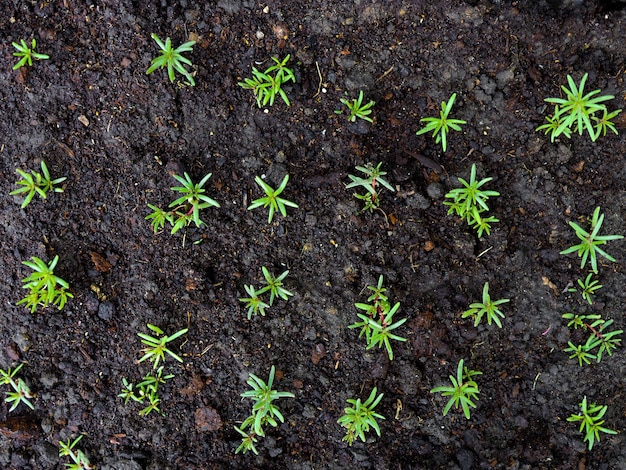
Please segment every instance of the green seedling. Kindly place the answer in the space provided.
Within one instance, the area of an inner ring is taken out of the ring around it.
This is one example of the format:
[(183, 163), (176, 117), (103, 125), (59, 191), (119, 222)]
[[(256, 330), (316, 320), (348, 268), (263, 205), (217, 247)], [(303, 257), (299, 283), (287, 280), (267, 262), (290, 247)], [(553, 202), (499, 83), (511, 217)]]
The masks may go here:
[(287, 106), (290, 106), (290, 102), (282, 86), (289, 81), (296, 82), (294, 74), (292, 70), (286, 66), (290, 58), (289, 53), (282, 61), (275, 57), (272, 58), (274, 64), (261, 73), (256, 67), (252, 67), (252, 78), (247, 78), (242, 82), (238, 82), (238, 85), (245, 89), (251, 89), (256, 97), (257, 104), (259, 108), (267, 105), (273, 106), (276, 96), (280, 96)]
[(175, 376), (172, 374), (163, 375), (163, 366), (160, 366), (154, 374), (148, 373), (136, 386), (128, 382), (126, 378), (122, 378), (122, 382), (124, 387), (118, 397), (123, 398), (126, 405), (129, 400), (148, 405), (138, 412), (140, 416), (145, 416), (155, 411), (164, 415), (159, 408), (161, 400), (158, 394), (159, 385), (167, 383), (165, 382)]
[(200, 211), (210, 207), (220, 207), (219, 203), (205, 194), (206, 190), (204, 186), (212, 175), (212, 172), (205, 175), (199, 183), (194, 184), (189, 175), (185, 171), (184, 176), (176, 175), (172, 176), (183, 186), (170, 187), (171, 190), (182, 194), (182, 196), (171, 202), (168, 207), (171, 210), (167, 211), (148, 203), (148, 207), (154, 211), (145, 218), (150, 221), (154, 234), (164, 227), (166, 221), (172, 226), (171, 234), (174, 234), (182, 228), (188, 226), (193, 222), (197, 228), (207, 224), (200, 217)]
[(240, 298), (239, 301), (245, 303), (248, 309), (247, 316), (250, 321), (253, 315), (262, 314), (260, 315), (265, 316), (265, 309), (270, 307), (270, 305), (266, 303), (261, 299), (260, 295), (263, 293), (262, 290), (256, 291), (253, 285), (244, 285), (246, 292), (250, 297), (244, 298)]
[(16, 70), (20, 68), (25, 65), (32, 66), (33, 59), (38, 60), (43, 60), (51, 58), (47, 55), (35, 52), (36, 44), (36, 40), (32, 39), (30, 48), (24, 39), (20, 39), (20, 44), (12, 42), (13, 47), (18, 51), (13, 53), (13, 56), (22, 58), (13, 66), (13, 70)]
[(540, 131), (544, 131), (544, 134), (550, 134), (551, 138), (552, 143), (556, 137), (562, 134), (567, 138), (571, 138), (571, 130), (567, 127), (562, 127), (563, 122), (564, 118), (558, 105), (556, 105), (552, 116), (546, 116), (547, 123), (540, 126), (536, 128), (536, 132)]
[(456, 93), (453, 93), (448, 102), (442, 102), (441, 104), (440, 117), (430, 117), (421, 119), (420, 122), (427, 124), (415, 134), (419, 135), (424, 134), (432, 131), (432, 137), (435, 137), (437, 145), (441, 142), (444, 153), (447, 148), (447, 135), (450, 130), (461, 131), (460, 125), (466, 124), (466, 121), (457, 119), (447, 118), (450, 112), (456, 98)]
[(45, 308), (49, 305), (56, 305), (60, 311), (66, 303), (68, 298), (74, 298), (72, 293), (65, 291), (70, 288), (67, 282), (54, 274), (54, 269), (59, 261), (59, 257), (57, 254), (49, 264), (37, 257), (32, 257), (30, 261), (24, 261), (21, 263), (31, 268), (34, 272), (30, 275), (22, 280), (23, 288), (30, 290), (28, 295), (24, 298), (17, 302), (18, 305), (26, 303), (26, 307), (31, 309), (31, 313), (35, 312), (38, 306)]
[(13, 392), (6, 392), (7, 397), (5, 400), (6, 403), (13, 403), (9, 411), (10, 412), (14, 411), (20, 403), (23, 403), (31, 409), (34, 410), (34, 406), (29, 399), (34, 398), (34, 394), (30, 390), (27, 384), (20, 378), (15, 378), (16, 374), (19, 372), (23, 365), (22, 363), (12, 370), (10, 368), (6, 371), (0, 369), (0, 384), (5, 384), (9, 385), (13, 388)]
[(274, 299), (277, 297), (287, 301), (289, 296), (293, 296), (294, 294), (284, 288), (282, 281), (285, 279), (289, 272), (288, 270), (284, 271), (279, 277), (275, 277), (269, 272), (267, 268), (263, 266), (262, 270), (266, 286), (256, 292), (262, 294), (268, 291), (270, 292), (269, 306), (273, 305)]
[(481, 237), (484, 232), (490, 235), (491, 223), (500, 222), (494, 216), (484, 217), (483, 214), (488, 212), (489, 208), (487, 204), (489, 197), (501, 195), (497, 192), (492, 190), (485, 190), (480, 188), (494, 178), (489, 177), (478, 181), (476, 179), (476, 165), (472, 163), (469, 182), (462, 178), (458, 178), (463, 187), (453, 189), (444, 196), (452, 201), (444, 201), (444, 205), (449, 206), (447, 214), (455, 214), (465, 220), (473, 228), (477, 230), (478, 237)]
[(603, 427), (604, 422), (603, 417), (609, 407), (592, 403), (588, 406), (586, 396), (585, 396), (579, 405), (581, 408), (581, 414), (573, 414), (567, 418), (567, 422), (580, 422), (579, 432), (585, 433), (584, 441), (588, 442), (588, 450), (591, 451), (595, 442), (599, 442), (600, 438), (599, 432), (616, 435), (617, 431)]
[(499, 328), (503, 328), (499, 317), (504, 318), (504, 314), (499, 310), (498, 306), (510, 301), (510, 299), (503, 299), (492, 301), (488, 292), (489, 284), (485, 282), (482, 295), (482, 303), (472, 303), (469, 309), (462, 313), (462, 318), (470, 317), (474, 318), (474, 326), (478, 326), (485, 315), (489, 326), (493, 321)]
[(192, 76), (184, 65), (192, 66), (191, 61), (183, 56), (182, 53), (192, 51), (195, 41), (186, 42), (175, 49), (173, 48), (169, 37), (166, 38), (165, 43), (159, 38), (157, 34), (153, 33), (151, 37), (157, 44), (161, 50), (161, 55), (155, 58), (151, 62), (151, 66), (147, 69), (146, 74), (152, 74), (156, 69), (167, 68), (168, 77), (172, 84), (175, 80), (175, 72), (177, 72), (185, 77), (189, 86), (195, 86), (195, 82)]
[(166, 353), (178, 362), (183, 362), (182, 358), (167, 348), (167, 344), (188, 332), (187, 328), (180, 330), (172, 335), (170, 336), (165, 335), (161, 337), (164, 333), (159, 327), (151, 324), (147, 324), (147, 327), (159, 337), (153, 337), (144, 333), (138, 333), (138, 335), (142, 340), (142, 344), (148, 346), (142, 350), (145, 354), (138, 362), (143, 362), (144, 360), (148, 360), (153, 363), (153, 369), (157, 369), (158, 365), (161, 360), (165, 361), (165, 353)]
[(603, 111), (603, 116), (600, 118), (592, 115), (592, 119), (595, 121), (596, 139), (601, 135), (605, 138), (608, 128), (616, 135), (618, 135), (618, 132), (612, 119), (616, 117), (622, 110), (616, 110), (610, 113), (609, 114), (606, 108)]
[[(374, 121), (368, 116), (371, 114), (372, 110), (371, 108), (375, 105), (375, 101), (370, 101), (363, 105), (363, 99), (364, 97), (362, 89), (359, 93), (358, 99), (354, 99), (350, 100), (343, 98), (339, 101), (346, 106), (347, 106), (350, 111), (348, 118), (349, 121), (355, 123), (357, 118), (365, 120), (371, 123)], [(340, 110), (336, 110), (335, 113), (340, 114), (343, 112)]]
[(398, 301), (392, 308), (385, 293), (386, 289), (382, 287), (383, 279), (382, 274), (379, 278), (377, 286), (367, 286), (373, 292), (368, 299), (368, 303), (355, 303), (357, 309), (365, 311), (365, 314), (358, 313), (357, 316), (362, 320), (349, 326), (350, 329), (361, 328), (359, 338), (365, 335), (367, 345), (366, 350), (371, 349), (376, 346), (380, 347), (385, 346), (390, 360), (394, 357), (390, 340), (394, 340), (406, 343), (407, 339), (393, 334), (392, 331), (396, 329), (406, 322), (406, 317), (394, 323), (392, 318), (401, 305)]
[(601, 316), (596, 314), (592, 315), (580, 315), (571, 313), (567, 313), (562, 315), (563, 318), (570, 320), (567, 325), (568, 328), (572, 328), (576, 329), (580, 328), (585, 329), (587, 323), (591, 323), (596, 320), (601, 319)]
[[(555, 105), (553, 114), (546, 117), (547, 123), (538, 127), (535, 131), (543, 131), (551, 136), (551, 142), (561, 134), (570, 139), (572, 130), (576, 130), (581, 136), (586, 129), (593, 142), (601, 135), (606, 135), (607, 128), (616, 134), (618, 133), (612, 120), (622, 111), (618, 110), (609, 113), (603, 102), (613, 99), (613, 95), (595, 96), (602, 91), (597, 89), (584, 95), (584, 87), (589, 74), (585, 73), (578, 86), (571, 76), (567, 75), (569, 88), (560, 86), (567, 98), (546, 98), (545, 101)], [(598, 117), (596, 113), (602, 113), (602, 117)]]
[[(576, 280), (580, 288), (582, 298), (588, 302), (591, 306), (593, 303), (593, 297), (597, 290), (601, 289), (603, 286), (599, 284), (599, 281), (591, 279), (594, 273), (589, 273), (584, 281), (580, 279)], [(568, 289), (569, 292), (575, 292), (578, 290), (574, 287)]]
[(470, 408), (476, 408), (477, 405), (472, 401), (478, 399), (479, 390), (477, 384), (471, 377), (482, 374), (482, 372), (471, 370), (464, 366), (464, 360), (462, 359), (458, 362), (456, 378), (452, 375), (449, 376), (451, 386), (441, 386), (433, 388), (429, 393), (440, 393), (445, 397), (449, 396), (450, 398), (443, 410), (444, 417), (454, 405), (457, 410), (461, 406), (466, 419), (470, 419)]
[(22, 179), (18, 180), (15, 184), (22, 187), (10, 192), (10, 195), (26, 195), (24, 200), (21, 205), (21, 208), (24, 208), (31, 202), (35, 195), (39, 195), (42, 199), (46, 199), (48, 191), (52, 191), (58, 193), (62, 193), (63, 189), (55, 186), (66, 180), (66, 176), (52, 180), (48, 168), (43, 160), (41, 164), (42, 173), (33, 171), (29, 174), (20, 169), (15, 170)]
[(66, 463), (65, 466), (70, 470), (92, 470), (97, 468), (91, 464), (87, 456), (79, 449), (74, 450), (74, 448), (78, 442), (82, 439), (83, 435), (81, 435), (73, 441), (69, 438), (67, 442), (59, 441), (59, 457), (69, 456), (74, 463)]
[(287, 392), (281, 392), (272, 389), (275, 373), (275, 367), (272, 365), (267, 383), (255, 375), (250, 373), (247, 383), (252, 389), (240, 395), (244, 398), (249, 398), (253, 400), (252, 414), (244, 420), (239, 427), (235, 426), (235, 430), (242, 435), (242, 442), (236, 450), (236, 454), (242, 451), (245, 453), (250, 450), (258, 454), (255, 444), (258, 436), (265, 437), (264, 427), (268, 424), (275, 428), (278, 425), (277, 420), (283, 423), (284, 418), (281, 412), (272, 402), (281, 398), (295, 398), (294, 394)]
[(577, 236), (582, 242), (560, 252), (560, 254), (567, 254), (576, 252), (581, 259), (581, 268), (583, 270), (588, 259), (589, 259), (593, 273), (598, 274), (597, 259), (597, 255), (599, 254), (611, 262), (615, 262), (615, 259), (599, 247), (609, 241), (625, 238), (621, 235), (598, 235), (605, 216), (600, 213), (600, 207), (596, 207), (593, 214), (591, 222), (591, 231), (587, 232), (574, 222), (570, 221), (569, 225), (574, 229)]
[(265, 208), (269, 206), (268, 224), (272, 222), (275, 213), (279, 211), (283, 217), (287, 216), (286, 207), (298, 208), (298, 205), (286, 199), (279, 197), (279, 196), (284, 190), (290, 177), (286, 173), (278, 188), (274, 190), (271, 186), (264, 182), (262, 178), (258, 176), (255, 177), (255, 182), (262, 188), (266, 195), (265, 197), (260, 198), (253, 200), (251, 205), (246, 210), (252, 210), (259, 207)]
[(367, 193), (361, 194), (355, 193), (354, 197), (360, 200), (364, 201), (365, 205), (362, 211), (368, 210), (372, 213), (374, 209), (380, 209), (380, 188), (384, 187), (393, 192), (396, 190), (382, 177), (388, 173), (380, 170), (382, 162), (375, 167), (368, 163), (363, 166), (356, 166), (355, 169), (365, 174), (367, 178), (360, 177), (352, 175), (348, 175), (352, 182), (346, 185), (346, 189), (357, 187), (362, 187)]
[[(248, 319), (251, 319), (252, 315), (260, 314), (265, 317), (265, 309), (271, 307), (277, 297), (287, 301), (289, 296), (295, 295), (283, 287), (283, 280), (288, 276), (289, 270), (285, 271), (276, 278), (264, 265), (262, 268), (265, 286), (258, 290), (255, 289), (253, 285), (244, 285), (245, 289), (249, 297), (245, 298), (240, 298), (239, 301), (245, 303), (248, 310)], [(261, 296), (267, 292), (270, 294), (269, 303), (265, 302)]]
[(576, 315), (572, 313), (565, 313), (562, 318), (570, 320), (567, 326), (576, 329), (580, 327), (590, 333), (585, 343), (577, 345), (568, 340), (568, 346), (564, 351), (572, 354), (568, 358), (576, 358), (582, 368), (583, 363), (588, 364), (593, 360), (597, 362), (601, 361), (604, 353), (610, 356), (615, 349), (620, 345), (621, 341), (619, 337), (623, 332), (623, 330), (618, 330), (608, 331), (608, 328), (613, 324), (613, 320), (604, 321), (600, 315)]
[(360, 438), (362, 442), (366, 442), (365, 434), (372, 428), (376, 431), (377, 435), (381, 437), (381, 432), (378, 424), (377, 419), (385, 420), (383, 416), (373, 411), (383, 397), (382, 393), (377, 396), (377, 389), (375, 386), (368, 398), (365, 402), (361, 402), (361, 399), (348, 399), (348, 404), (353, 405), (344, 409), (344, 415), (339, 418), (338, 423), (343, 427), (347, 429), (346, 434), (342, 440), (347, 442), (351, 447), (356, 437)]

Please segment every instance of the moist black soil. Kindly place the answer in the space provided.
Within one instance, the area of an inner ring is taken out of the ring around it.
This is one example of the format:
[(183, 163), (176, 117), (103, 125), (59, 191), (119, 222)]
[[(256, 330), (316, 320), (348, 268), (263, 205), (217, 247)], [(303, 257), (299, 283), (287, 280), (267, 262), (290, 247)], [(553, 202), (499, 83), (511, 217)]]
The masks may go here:
[[(36, 394), (34, 412), (22, 405), (9, 415), (7, 403), (0, 406), (0, 467), (10, 469), (60, 469), (67, 460), (58, 458), (58, 441), (85, 434), (79, 446), (100, 469), (210, 469), (214, 468), (339, 469), (626, 469), (624, 435), (603, 435), (589, 452), (577, 425), (566, 421), (584, 398), (608, 406), (604, 425), (622, 432), (626, 427), (626, 360), (622, 350), (582, 368), (562, 350), (577, 337), (561, 317), (565, 312), (597, 313), (624, 329), (626, 243), (618, 240), (605, 246), (616, 262), (600, 259), (598, 279), (603, 286), (591, 307), (566, 289), (587, 273), (576, 256), (558, 254), (577, 241), (569, 220), (586, 226), (596, 205), (606, 214), (603, 234), (626, 234), (626, 143), (612, 132), (593, 143), (585, 135), (555, 140), (534, 131), (551, 109), (543, 98), (561, 95), (560, 86), (589, 73), (587, 88), (615, 96), (608, 108), (625, 108), (626, 15), (620, 2), (390, 1), (365, 0), (312, 2), (228, 0), (201, 2), (178, 1), (24, 2), (5, 0), (1, 6), (0, 167), (2, 257), (0, 368), (26, 363), (20, 374)], [(161, 412), (138, 416), (141, 405), (118, 398), (124, 377), (136, 383), (151, 369), (142, 356), (139, 336), (150, 322), (170, 333), (189, 327), (188, 335), (172, 344), (185, 363), (168, 359), (165, 368), (176, 376), (161, 387)], [(251, 401), (240, 399), (250, 372), (266, 379), (272, 364), (278, 369), (275, 388), (296, 394), (277, 403), (286, 420), (258, 442), (259, 454), (234, 455), (241, 438), (234, 428), (250, 413)], [(202, 212), (205, 227), (153, 234), (147, 220), (148, 204), (166, 206), (173, 198), (174, 175), (186, 172), (196, 181), (212, 172), (206, 191), (222, 205)], [(395, 319), (409, 319), (397, 332), (409, 341), (395, 342), (393, 362), (382, 349), (365, 350), (364, 339), (347, 326), (357, 321), (355, 306), (382, 274), (391, 301), (402, 303)], [(500, 221), (481, 239), (458, 218), (446, 215), (444, 196), (474, 165), (501, 196), (490, 200), (491, 213)], [(51, 307), (33, 314), (17, 302), (25, 295), (20, 280), (31, 273), (21, 262), (35, 256), (49, 260), (59, 255), (56, 274), (68, 281), (74, 297), (61, 312)], [(288, 53), (298, 82), (285, 87), (292, 104), (258, 109), (251, 92), (236, 83)], [(376, 410), (384, 416), (380, 433), (349, 447), (337, 422), (349, 398), (366, 398), (374, 385), (385, 395)], [(480, 400), (469, 421), (458, 410), (442, 416), (444, 399), (428, 391), (446, 382), (462, 357), (479, 375)], [(196, 87), (170, 83), (164, 71), (144, 73), (159, 51), (150, 34), (171, 37), (174, 45), (197, 40), (191, 54)], [(396, 192), (383, 192), (380, 211), (360, 214), (361, 204), (345, 186), (356, 165), (381, 162)], [(246, 283), (260, 287), (262, 265), (276, 274), (290, 270), (284, 285), (296, 295), (248, 321), (242, 299)], [(21, 198), (9, 195), (17, 179), (15, 169), (36, 170), (44, 159), (54, 177), (66, 176), (64, 191), (20, 209)], [(300, 206), (268, 225), (266, 212), (245, 210), (261, 193), (253, 178), (259, 174), (276, 186), (286, 173), (291, 179), (283, 195)], [(458, 94), (452, 115), (468, 123), (450, 137), (446, 154), (430, 136), (415, 136), (422, 117), (433, 116), (453, 92)], [(502, 328), (474, 324), (460, 314), (479, 298), (486, 281), (493, 299), (508, 298)], [(343, 97), (355, 98), (360, 90), (375, 102), (373, 123), (351, 123), (336, 112)], [(33, 38), (49, 59), (14, 72), (11, 42)], [(623, 135), (626, 119), (623, 112), (615, 121)]]

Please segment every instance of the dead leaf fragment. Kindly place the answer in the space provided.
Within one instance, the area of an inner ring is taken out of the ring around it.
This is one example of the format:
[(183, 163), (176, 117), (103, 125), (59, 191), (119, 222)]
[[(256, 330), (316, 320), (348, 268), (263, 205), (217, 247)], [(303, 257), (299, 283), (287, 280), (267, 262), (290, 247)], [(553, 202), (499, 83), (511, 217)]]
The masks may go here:
[(222, 421), (219, 415), (216, 410), (211, 407), (197, 408), (194, 415), (195, 419), (195, 423), (197, 430), (205, 432), (211, 431), (215, 431), (221, 429), (222, 425)]
[(549, 280), (546, 276), (542, 276), (542, 281), (543, 285), (550, 287), (558, 297), (559, 293), (557, 286)]
[(111, 268), (111, 264), (101, 255), (96, 252), (91, 251), (90, 254), (91, 260), (94, 265), (95, 269), (100, 272), (108, 272)]

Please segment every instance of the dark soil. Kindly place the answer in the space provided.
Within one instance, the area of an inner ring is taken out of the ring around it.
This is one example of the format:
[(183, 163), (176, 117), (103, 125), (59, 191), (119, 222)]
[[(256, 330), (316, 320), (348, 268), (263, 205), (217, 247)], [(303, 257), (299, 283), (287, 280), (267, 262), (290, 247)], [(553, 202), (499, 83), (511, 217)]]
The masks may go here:
[[(543, 98), (559, 95), (568, 73), (578, 81), (588, 71), (588, 89), (614, 95), (610, 109), (625, 108), (626, 12), (620, 3), (568, 2), (319, 0), (314, 2), (225, 0), (203, 2), (107, 0), (46, 2), (3, 0), (0, 14), (3, 65), (0, 72), (1, 204), (0, 368), (26, 363), (20, 374), (36, 393), (35, 409), (0, 407), (0, 467), (10, 469), (60, 469), (67, 460), (58, 458), (58, 440), (85, 434), (80, 446), (100, 469), (316, 468), (429, 469), (626, 469), (625, 436), (604, 434), (590, 453), (576, 424), (565, 421), (583, 398), (609, 406), (605, 426), (622, 432), (626, 427), (626, 359), (622, 350), (584, 368), (562, 351), (573, 336), (560, 316), (566, 312), (597, 312), (624, 329), (626, 243), (617, 240), (606, 247), (618, 262), (601, 261), (599, 279), (603, 287), (591, 308), (565, 289), (585, 275), (576, 256), (558, 254), (577, 240), (567, 221), (585, 223), (597, 205), (606, 215), (602, 234), (626, 233), (626, 144), (622, 136), (609, 135), (593, 144), (585, 135), (554, 142), (534, 131), (549, 109)], [(148, 363), (138, 363), (147, 322), (171, 333), (189, 327), (185, 340), (173, 343), (185, 363), (165, 362), (175, 377), (161, 389), (163, 415), (138, 416), (141, 405), (119, 399), (123, 376), (136, 383), (151, 369)], [(173, 174), (187, 171), (195, 181), (212, 171), (207, 190), (222, 206), (204, 211), (205, 227), (153, 234), (146, 218), (149, 203), (164, 206), (172, 199)], [(275, 388), (296, 394), (277, 403), (287, 420), (258, 443), (260, 455), (234, 455), (241, 438), (234, 428), (250, 413), (251, 401), (240, 399), (250, 372), (266, 379), (272, 364), (278, 369)], [(390, 362), (384, 350), (365, 351), (364, 339), (347, 326), (357, 320), (354, 303), (366, 300), (365, 288), (382, 274), (391, 300), (402, 302), (397, 318), (409, 319), (397, 332), (409, 341), (394, 344), (395, 359)], [(501, 195), (489, 203), (498, 220), (489, 237), (480, 238), (459, 219), (446, 215), (443, 196), (473, 164)], [(74, 296), (62, 311), (49, 308), (33, 314), (17, 303), (24, 294), (20, 280), (31, 273), (21, 262), (35, 256), (48, 260), (59, 254), (57, 274), (69, 282)], [(251, 93), (236, 84), (272, 58), (290, 53), (298, 82), (286, 88), (292, 104), (258, 110)], [(469, 421), (456, 411), (442, 417), (443, 399), (428, 390), (445, 382), (460, 359), (479, 371), (480, 403)], [(375, 385), (385, 395), (379, 407), (382, 434), (348, 447), (338, 422), (348, 398), (366, 397)], [(177, 45), (192, 38), (198, 41), (191, 55), (196, 87), (169, 84), (164, 71), (144, 74), (158, 49), (150, 37), (153, 32)], [(382, 194), (382, 212), (359, 214), (360, 204), (345, 187), (347, 175), (366, 162), (381, 162), (397, 192)], [(260, 285), (261, 265), (277, 274), (289, 269), (286, 287), (296, 295), (248, 321), (241, 299), (245, 284)], [(20, 209), (20, 198), (8, 195), (17, 179), (15, 168), (36, 169), (44, 158), (54, 177), (67, 176), (63, 192)], [(260, 194), (253, 177), (263, 174), (275, 186), (287, 172), (291, 178), (284, 195), (300, 206), (268, 226), (266, 212), (245, 210)], [(415, 136), (421, 117), (432, 116), (454, 91), (458, 94), (453, 115), (469, 123), (451, 137), (445, 155), (429, 136)], [(509, 298), (501, 330), (460, 318), (488, 280), (493, 298)], [(352, 123), (334, 112), (343, 96), (357, 97), (359, 90), (375, 102), (375, 123)], [(51, 59), (14, 72), (11, 42), (34, 37)], [(626, 112), (617, 119), (622, 135), (626, 127)]]

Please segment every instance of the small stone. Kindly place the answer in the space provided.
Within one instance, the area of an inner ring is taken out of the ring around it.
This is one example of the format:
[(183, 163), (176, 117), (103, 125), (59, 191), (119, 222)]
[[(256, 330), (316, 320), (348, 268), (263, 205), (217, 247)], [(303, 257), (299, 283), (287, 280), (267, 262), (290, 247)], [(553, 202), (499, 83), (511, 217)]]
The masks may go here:
[(215, 431), (221, 429), (222, 425), (222, 421), (220, 416), (213, 408), (209, 407), (205, 407), (196, 409), (195, 414), (195, 422), (196, 428), (200, 431), (206, 432), (211, 431)]
[(79, 121), (86, 127), (90, 126), (89, 125), (89, 121), (87, 117), (83, 115), (80, 115), (78, 118)]
[(439, 183), (430, 183), (427, 188), (426, 191), (429, 197), (433, 199), (440, 199), (444, 196), (444, 191), (443, 186)]
[(115, 310), (113, 304), (109, 302), (104, 302), (99, 305), (98, 309), (98, 313), (97, 313), (99, 318), (107, 322), (111, 320)]

